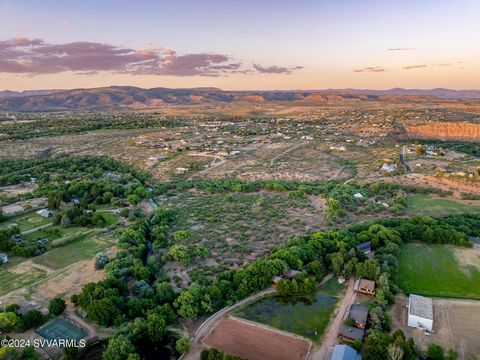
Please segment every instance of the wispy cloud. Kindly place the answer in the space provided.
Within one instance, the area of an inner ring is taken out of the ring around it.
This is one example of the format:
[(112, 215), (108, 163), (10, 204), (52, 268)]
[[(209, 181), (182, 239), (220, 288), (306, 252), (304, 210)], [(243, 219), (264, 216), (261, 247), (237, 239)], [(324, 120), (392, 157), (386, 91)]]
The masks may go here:
[(260, 73), (277, 74), (290, 74), (296, 70), (299, 70), (305, 68), (302, 66), (289, 67), (275, 66), (270, 66), (266, 67), (256, 64), (252, 65), (256, 71)]
[(379, 66), (375, 66), (373, 67), (366, 67), (353, 69), (353, 72), (359, 72), (357, 73), (364, 72), (384, 72), (387, 70), (384, 68)]
[(408, 47), (399, 47), (395, 48), (388, 48), (385, 50), (390, 51), (412, 51), (416, 50), (416, 48)]
[(425, 68), (429, 66), (426, 64), (414, 64), (412, 65), (407, 65), (403, 67), (402, 68), (402, 69), (407, 70), (423, 68)]
[(92, 42), (74, 42), (62, 44), (50, 44), (41, 39), (14, 38), (9, 40), (0, 41), (0, 73), (9, 73), (26, 74), (32, 76), (43, 74), (51, 74), (65, 72), (71, 72), (79, 74), (91, 74), (99, 72), (105, 72), (146, 75), (189, 76), (218, 76), (241, 73), (246, 74), (255, 72), (264, 73), (291, 74), (294, 70), (303, 68), (299, 66), (292, 68), (276, 66), (263, 67), (255, 64), (253, 69), (244, 68), (241, 63), (233, 60), (230, 56), (218, 53), (205, 53), (179, 54), (171, 49), (158, 47), (138, 50), (109, 44)]

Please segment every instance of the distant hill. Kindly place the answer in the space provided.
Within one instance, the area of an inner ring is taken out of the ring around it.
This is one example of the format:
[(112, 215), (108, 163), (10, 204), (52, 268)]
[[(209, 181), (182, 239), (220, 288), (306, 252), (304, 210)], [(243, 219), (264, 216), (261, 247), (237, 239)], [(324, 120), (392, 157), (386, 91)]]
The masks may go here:
[(368, 90), (346, 89), (272, 91), (226, 91), (216, 88), (195, 88), (183, 89), (157, 88), (145, 89), (128, 86), (112, 86), (89, 89), (57, 90), (41, 90), (17, 92), (7, 90), (0, 92), (0, 110), (11, 111), (39, 111), (62, 110), (138, 109), (157, 108), (170, 104), (188, 105), (242, 102), (257, 103), (276, 101), (281, 102), (310, 101), (343, 101), (347, 100), (370, 101), (390, 101), (394, 100), (403, 101), (409, 100), (426, 101), (436, 98), (443, 99), (480, 99), (480, 90), (464, 90), (436, 89), (428, 90), (406, 89), (397, 88), (388, 90)]

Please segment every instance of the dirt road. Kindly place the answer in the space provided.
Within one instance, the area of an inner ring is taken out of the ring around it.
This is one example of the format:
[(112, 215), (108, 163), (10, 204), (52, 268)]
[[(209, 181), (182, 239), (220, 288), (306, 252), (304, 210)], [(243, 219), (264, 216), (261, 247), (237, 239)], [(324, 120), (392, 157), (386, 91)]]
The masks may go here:
[(218, 324), (225, 314), (245, 304), (259, 299), (267, 295), (275, 293), (277, 291), (273, 288), (268, 288), (253, 295), (244, 299), (241, 301), (229, 307), (225, 308), (214, 314), (210, 317), (203, 323), (200, 326), (195, 333), (192, 340), (192, 347), (189, 353), (185, 354), (182, 358), (182, 360), (198, 360), (200, 357), (200, 352), (202, 351), (203, 347), (202, 341)]
[(49, 223), (32, 229), (26, 230), (20, 233), (23, 235), (26, 235), (37, 231), (51, 226), (53, 225), (53, 223)]
[(333, 321), (329, 326), (324, 336), (322, 337), (320, 346), (312, 348), (310, 355), (308, 358), (310, 360), (324, 360), (329, 349), (333, 347), (337, 344), (337, 336), (340, 328), (344, 321), (345, 317), (350, 305), (354, 303), (356, 295), (354, 291), (354, 280), (352, 277), (349, 281), (348, 286), (346, 293), (337, 309), (335, 317)]

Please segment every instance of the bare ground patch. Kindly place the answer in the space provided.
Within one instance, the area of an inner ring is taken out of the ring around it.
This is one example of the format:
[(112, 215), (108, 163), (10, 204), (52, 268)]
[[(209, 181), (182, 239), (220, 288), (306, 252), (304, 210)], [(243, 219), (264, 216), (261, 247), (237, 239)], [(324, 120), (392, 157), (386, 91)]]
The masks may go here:
[(250, 360), (303, 360), (307, 356), (310, 346), (309, 342), (296, 336), (292, 336), (249, 323), (232, 318), (224, 318), (218, 325), (205, 339), (204, 344), (208, 347), (216, 348), (227, 353), (244, 357)]
[(436, 343), (442, 346), (446, 349), (452, 348), (458, 353), (458, 360), (466, 360), (480, 353), (480, 343), (478, 340), (478, 324), (480, 321), (480, 301), (473, 300), (451, 299), (433, 299), (434, 315), (433, 332), (429, 335), (418, 329), (411, 328), (407, 326), (407, 310), (406, 306), (407, 300), (405, 296), (398, 296), (392, 311), (393, 315), (392, 330), (400, 328), (405, 332), (406, 336), (413, 337), (414, 341), (421, 349), (426, 350), (429, 343)]

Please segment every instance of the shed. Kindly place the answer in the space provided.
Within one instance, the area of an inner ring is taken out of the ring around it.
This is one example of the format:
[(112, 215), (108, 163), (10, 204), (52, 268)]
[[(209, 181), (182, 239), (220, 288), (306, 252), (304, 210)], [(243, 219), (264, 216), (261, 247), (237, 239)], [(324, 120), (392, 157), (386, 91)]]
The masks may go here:
[(8, 262), (8, 255), (4, 253), (0, 253), (0, 264), (7, 264)]
[(432, 332), (433, 326), (433, 303), (431, 298), (421, 296), (413, 294), (410, 294), (408, 304), (408, 326), (427, 330)]
[(361, 243), (356, 246), (357, 249), (365, 254), (367, 254), (371, 252), (371, 241), (368, 241)]
[(330, 358), (330, 360), (361, 360), (362, 358), (360, 354), (354, 349), (351, 347), (347, 345), (341, 344), (343, 345), (336, 345)]
[(48, 209), (42, 209), (35, 212), (37, 213), (37, 214), (45, 218), (47, 218), (53, 215), (52, 214)]

